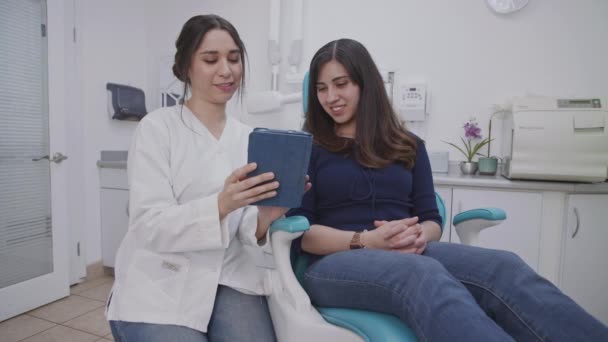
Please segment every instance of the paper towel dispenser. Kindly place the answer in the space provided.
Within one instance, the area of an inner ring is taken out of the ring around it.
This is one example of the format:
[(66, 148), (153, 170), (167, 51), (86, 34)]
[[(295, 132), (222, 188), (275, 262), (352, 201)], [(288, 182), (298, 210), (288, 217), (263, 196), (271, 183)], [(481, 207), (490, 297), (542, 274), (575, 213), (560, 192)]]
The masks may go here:
[(145, 103), (145, 95), (143, 90), (135, 87), (112, 83), (107, 83), (106, 88), (109, 92), (108, 97), (108, 109), (112, 119), (138, 121), (147, 114)]

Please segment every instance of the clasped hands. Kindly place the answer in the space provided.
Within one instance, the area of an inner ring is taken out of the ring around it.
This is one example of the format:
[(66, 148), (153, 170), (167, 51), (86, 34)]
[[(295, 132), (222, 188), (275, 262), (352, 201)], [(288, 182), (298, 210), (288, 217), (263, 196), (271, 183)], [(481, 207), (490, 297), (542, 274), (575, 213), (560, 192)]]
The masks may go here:
[(367, 232), (363, 233), (361, 239), (366, 248), (392, 250), (404, 253), (409, 253), (422, 254), (425, 250), (428, 239), (422, 226), (418, 221), (418, 217), (413, 217), (404, 219), (391, 221), (374, 221), (375, 229)]

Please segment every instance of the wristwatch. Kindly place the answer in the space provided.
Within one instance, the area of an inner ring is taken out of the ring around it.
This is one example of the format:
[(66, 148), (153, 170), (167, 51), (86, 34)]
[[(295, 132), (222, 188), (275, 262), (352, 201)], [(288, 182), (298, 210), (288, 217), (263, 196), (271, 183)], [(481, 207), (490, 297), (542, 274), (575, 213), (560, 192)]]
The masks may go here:
[(361, 235), (362, 233), (368, 231), (366, 230), (362, 231), (364, 232), (355, 232), (350, 242), (350, 249), (360, 249), (365, 248), (365, 246), (361, 241)]

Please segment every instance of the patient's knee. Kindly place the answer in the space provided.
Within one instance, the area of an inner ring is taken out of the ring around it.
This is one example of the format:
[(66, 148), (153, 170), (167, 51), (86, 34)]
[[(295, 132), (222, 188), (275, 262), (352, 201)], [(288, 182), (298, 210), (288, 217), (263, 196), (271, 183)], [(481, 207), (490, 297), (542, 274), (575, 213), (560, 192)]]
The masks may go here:
[(533, 271), (526, 263), (521, 257), (514, 253), (509, 251), (497, 250), (495, 257), (497, 261), (498, 270), (501, 271), (524, 272)]
[(423, 279), (437, 277), (447, 274), (447, 271), (440, 262), (432, 258), (415, 254), (400, 254), (398, 257), (398, 265), (397, 269), (403, 273), (410, 276), (414, 275), (418, 278)]

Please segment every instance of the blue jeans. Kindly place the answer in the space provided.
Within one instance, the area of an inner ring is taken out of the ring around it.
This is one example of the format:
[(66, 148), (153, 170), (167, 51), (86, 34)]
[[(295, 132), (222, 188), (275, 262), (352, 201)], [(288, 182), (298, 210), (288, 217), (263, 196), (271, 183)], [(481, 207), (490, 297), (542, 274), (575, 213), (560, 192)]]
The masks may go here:
[(248, 341), (271, 342), (276, 340), (266, 299), (264, 296), (247, 295), (225, 286), (220, 285), (217, 292), (213, 311), (206, 334), (202, 332), (183, 326), (119, 321), (109, 321), (115, 342), (162, 342), (169, 341), (192, 342), (233, 342)]
[(366, 249), (341, 252), (326, 256), (310, 266), (305, 274), (304, 285), (314, 305), (325, 307), (337, 307), (361, 309), (392, 314), (407, 323), (421, 341), (608, 341), (608, 328), (594, 318), (548, 281), (541, 277), (513, 253), (448, 243), (433, 242), (428, 244), (426, 251), (421, 255)]

